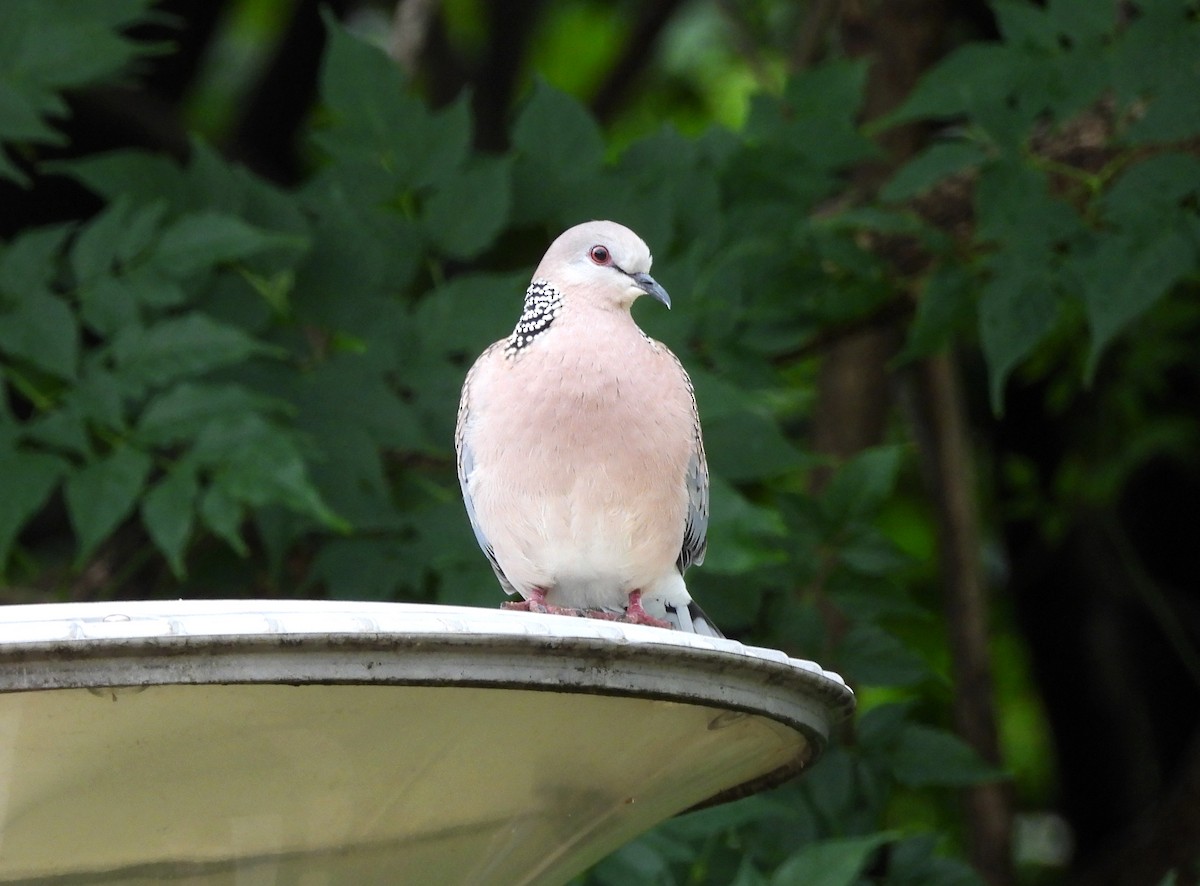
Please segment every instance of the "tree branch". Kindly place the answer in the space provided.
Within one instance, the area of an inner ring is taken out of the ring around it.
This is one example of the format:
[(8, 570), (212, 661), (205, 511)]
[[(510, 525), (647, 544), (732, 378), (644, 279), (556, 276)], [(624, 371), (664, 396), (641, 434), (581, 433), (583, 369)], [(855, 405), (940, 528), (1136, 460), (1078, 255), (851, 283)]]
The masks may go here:
[(410, 77), (415, 75), (427, 41), (432, 23), (440, 5), (440, 0), (399, 0), (394, 9), (388, 45), (388, 53)]
[(772, 82), (772, 76), (759, 48), (758, 41), (743, 19), (736, 3), (731, 0), (717, 0), (717, 6), (730, 26), (728, 34), (730, 42), (739, 55), (753, 71), (755, 78), (760, 85)]
[[(953, 712), (957, 733), (989, 763), (999, 767), (1001, 760), (988, 639), (987, 595), (980, 556), (980, 533), (977, 516), (975, 474), (958, 371), (950, 356), (944, 353), (923, 360), (916, 375), (915, 422), (924, 471), (937, 509), (939, 559), (955, 685)], [(990, 886), (1012, 883), (1012, 805), (1009, 787), (1002, 783), (987, 783), (966, 790), (971, 861)]]
[(657, 0), (640, 5), (641, 12), (619, 58), (609, 71), (591, 102), (592, 112), (603, 122), (609, 121), (626, 99), (629, 90), (652, 59), (651, 48), (657, 41), (670, 18), (681, 4), (681, 0)]
[(487, 53), (482, 68), (472, 74), (477, 147), (486, 150), (503, 150), (507, 145), (507, 121), (525, 53), (546, 0), (490, 0), (483, 6), (488, 20), (489, 34)]
[(301, 0), (294, 6), (292, 14), (271, 58), (246, 100), (225, 150), (226, 155), (241, 162), (275, 182), (294, 184), (301, 176), (301, 160), (297, 149), (298, 135), (309, 114), (317, 93), (320, 62), (325, 44), (325, 30), (318, 11), (323, 4), (340, 19), (348, 9), (348, 0)]
[(829, 27), (835, 19), (837, 8), (837, 0), (812, 0), (794, 41), (790, 61), (790, 69), (796, 71), (807, 69), (817, 62), (820, 58)]

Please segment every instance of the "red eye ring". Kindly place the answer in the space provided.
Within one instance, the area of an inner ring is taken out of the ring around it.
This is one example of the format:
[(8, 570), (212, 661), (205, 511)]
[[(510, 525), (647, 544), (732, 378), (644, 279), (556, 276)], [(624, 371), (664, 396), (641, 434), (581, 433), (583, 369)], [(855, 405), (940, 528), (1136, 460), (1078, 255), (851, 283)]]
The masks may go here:
[(602, 245), (597, 245), (592, 247), (589, 252), (589, 256), (592, 261), (599, 265), (610, 265), (612, 262), (611, 255), (608, 249)]

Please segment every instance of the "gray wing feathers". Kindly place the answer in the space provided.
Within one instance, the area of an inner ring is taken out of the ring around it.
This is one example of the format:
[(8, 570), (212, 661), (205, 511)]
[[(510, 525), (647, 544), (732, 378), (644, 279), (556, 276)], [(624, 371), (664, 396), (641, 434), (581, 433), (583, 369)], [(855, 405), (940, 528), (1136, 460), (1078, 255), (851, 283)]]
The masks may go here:
[(487, 558), (503, 589), (509, 595), (518, 594), (517, 590), (506, 577), (502, 571), (495, 556), (493, 548), (480, 526), (473, 503), (469, 482), (469, 478), (474, 469), (474, 457), (466, 435), (470, 411), (469, 392), (474, 366), (464, 384), (458, 412), (455, 436), (457, 470), (461, 491), (470, 523), (477, 542)]
[(683, 541), (677, 564), (681, 574), (691, 565), (703, 563), (707, 542), (707, 534), (709, 519), (709, 476), (694, 395), (689, 379), (688, 386), (692, 399), (694, 426), (694, 443), (687, 474), (688, 508)]

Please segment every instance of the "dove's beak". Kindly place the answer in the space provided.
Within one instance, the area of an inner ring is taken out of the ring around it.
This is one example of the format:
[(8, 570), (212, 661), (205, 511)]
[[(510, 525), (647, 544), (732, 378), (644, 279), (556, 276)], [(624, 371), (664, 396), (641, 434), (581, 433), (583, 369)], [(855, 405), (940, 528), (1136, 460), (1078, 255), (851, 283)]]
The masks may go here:
[(669, 309), (671, 308), (671, 300), (665, 289), (647, 273), (635, 273), (629, 275), (637, 287), (663, 304)]

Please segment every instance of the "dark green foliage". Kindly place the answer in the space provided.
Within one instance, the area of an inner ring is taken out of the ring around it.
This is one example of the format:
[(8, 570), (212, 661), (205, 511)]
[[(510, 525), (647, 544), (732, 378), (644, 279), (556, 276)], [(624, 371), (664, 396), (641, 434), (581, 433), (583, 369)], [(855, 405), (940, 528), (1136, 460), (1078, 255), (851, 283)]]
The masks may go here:
[[(960, 139), (935, 144), (900, 170), (882, 194), (885, 200), (903, 199), (928, 188), (947, 175), (969, 169), (978, 175), (975, 207), (978, 245), (989, 252), (971, 254), (969, 268), (978, 297), (979, 334), (990, 372), (992, 408), (1002, 410), (1005, 380), (1032, 352), (1058, 332), (1072, 302), (1084, 304), (1091, 341), (1087, 361), (1089, 378), (1108, 345), (1157, 300), (1196, 272), (1200, 231), (1195, 197), (1197, 157), (1172, 153), (1176, 143), (1200, 132), (1195, 103), (1181, 98), (1200, 87), (1200, 28), (1189, 4), (1167, 0), (1140, 3), (1129, 25), (1118, 30), (1110, 5), (1058, 0), (1042, 8), (1017, 0), (995, 4), (1005, 43), (964, 45), (929, 73), (889, 122), (924, 119), (961, 122)], [(1081, 112), (1087, 121), (1106, 130), (1100, 156), (1086, 168), (1073, 167), (1052, 155), (1057, 135), (1078, 122)], [(942, 336), (962, 315), (939, 306), (937, 318), (925, 314), (913, 337)]]
[[(120, 30), (146, 17), (151, 0), (107, 0), (103, 3), (93, 3), (88, 0), (9, 0), (0, 6), (0, 145), (7, 147), (13, 143), (62, 143), (62, 137), (50, 121), (68, 113), (60, 92), (117, 75), (137, 53), (147, 50), (122, 36)], [(0, 177), (22, 182), (28, 179), (0, 148)]]
[[(18, 233), (0, 251), (0, 572), (21, 581), (44, 566), (20, 541), (23, 529), (61, 492), (82, 565), (124, 529), (141, 534), (181, 584), (214, 547), (228, 546), (248, 564), (225, 593), (250, 593), (251, 576), (272, 592), (495, 605), (500, 595), (467, 527), (454, 479), (451, 437), (459, 386), (470, 358), (512, 328), (533, 263), (558, 230), (586, 218), (613, 217), (640, 231), (656, 252), (656, 273), (678, 304), (673, 315), (639, 304), (638, 321), (678, 352), (695, 378), (713, 472), (709, 559), (688, 581), (716, 621), (749, 640), (821, 660), (865, 690), (854, 741), (833, 749), (803, 781), (736, 804), (683, 817), (618, 852), (588, 876), (597, 883), (857, 884), (870, 868), (890, 884), (967, 884), (977, 879), (926, 832), (955, 829), (944, 802), (922, 827), (894, 811), (920, 795), (941, 804), (950, 789), (1000, 777), (929, 714), (945, 690), (945, 660), (911, 639), (938, 628), (918, 593), (929, 583), (891, 509), (914, 472), (911, 448), (891, 442), (833, 466), (798, 448), (798, 430), (810, 418), (813, 341), (895, 306), (905, 285), (920, 295), (902, 360), (977, 342), (987, 366), (992, 408), (1001, 411), (1013, 372), (1043, 373), (1083, 384), (1164, 298), (1196, 287), (1200, 256), (1200, 162), (1184, 143), (1200, 134), (1200, 23), (1187, 3), (1148, 0), (1119, 28), (1109, 2), (1053, 0), (1043, 7), (1007, 0), (994, 5), (1004, 40), (963, 46), (932, 70), (886, 125), (932, 119), (948, 128), (890, 179), (876, 204), (830, 207), (851, 170), (879, 154), (857, 123), (867, 68), (840, 60), (793, 77), (780, 97), (759, 96), (743, 133), (713, 129), (693, 139), (666, 128), (611, 153), (601, 127), (574, 98), (538, 82), (515, 115), (506, 154), (476, 153), (467, 98), (431, 112), (390, 60), (332, 23), (320, 79), (321, 123), (311, 137), (322, 162), (301, 186), (284, 191), (231, 164), (197, 141), (186, 164), (131, 150), (54, 165), (105, 202), (93, 218)], [(36, 161), (38, 145), (62, 140), (52, 121), (66, 112), (60, 92), (115, 76), (143, 49), (119, 33), (146, 13), (147, 2), (7, 0), (0, 7), (0, 177), (25, 180), (13, 156)], [(972, 193), (969, 233), (952, 236), (921, 215), (919, 201), (952, 182)], [(1055, 138), (1083, 116), (1104, 131), (1088, 164), (1055, 155)], [(879, 236), (913, 242), (927, 260), (907, 281), (872, 248)], [(835, 470), (822, 494), (810, 493), (816, 467)], [(829, 629), (828, 608), (847, 614), (844, 630)]]

